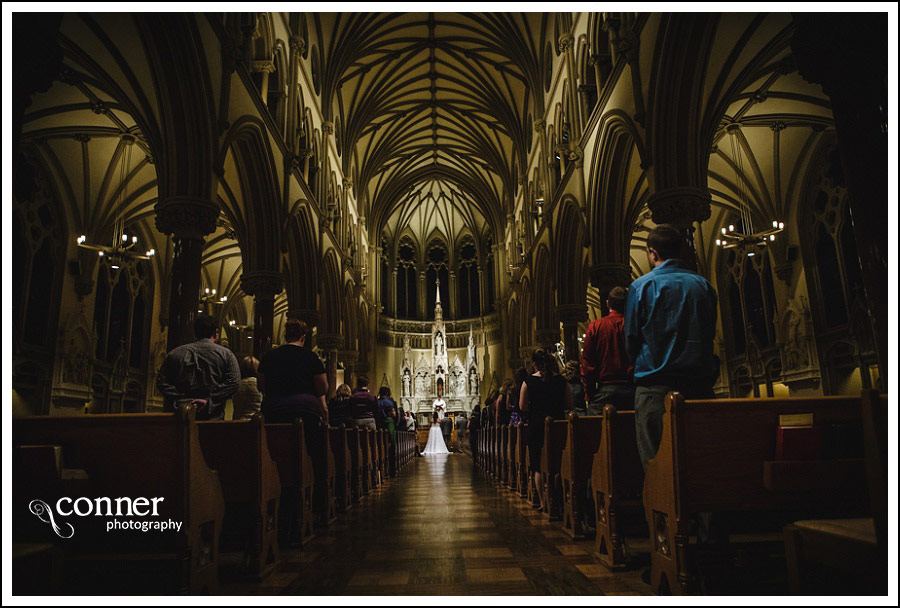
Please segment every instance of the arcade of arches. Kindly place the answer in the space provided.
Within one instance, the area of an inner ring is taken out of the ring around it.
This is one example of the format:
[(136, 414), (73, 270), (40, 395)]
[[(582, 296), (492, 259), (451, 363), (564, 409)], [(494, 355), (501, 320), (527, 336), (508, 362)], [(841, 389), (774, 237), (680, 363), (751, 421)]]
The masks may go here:
[[(14, 19), (12, 363), (13, 414), (61, 416), (163, 411), (155, 376), (168, 351), (193, 339), (193, 319), (202, 311), (219, 318), (222, 342), (238, 356), (261, 355), (282, 342), (286, 319), (299, 317), (313, 328), (312, 347), (324, 362), (330, 391), (367, 375), (373, 392), (386, 385), (403, 405), (424, 416), (437, 386), (437, 365), (446, 365), (448, 411), (468, 411), (502, 385), (540, 346), (575, 360), (587, 323), (607, 313), (605, 293), (650, 271), (645, 237), (659, 223), (673, 224), (683, 232), (698, 270), (718, 292), (715, 348), (722, 366), (714, 392), (723, 397), (859, 395), (862, 388), (887, 388), (887, 52), (884, 14), (427, 13), (19, 14)], [(446, 531), (444, 517), (481, 518), (465, 536), (506, 545), (468, 547), (447, 560), (434, 593), (455, 593), (447, 581), (469, 580), (473, 593), (644, 591), (637, 571), (615, 580), (544, 532), (527, 527), (531, 506), (519, 509), (455, 454), (437, 478), (434, 462), (419, 460), (411, 479), (389, 487), (384, 505), (355, 509), (343, 529), (357, 526), (384, 536), (354, 535), (347, 548), (375, 551), (391, 536), (412, 556), (421, 536), (399, 534), (382, 515), (402, 504), (412, 513), (403, 530)], [(286, 592), (331, 591), (337, 578), (372, 582), (340, 553), (325, 565), (284, 581)], [(758, 234), (774, 225), (782, 230), (761, 244), (722, 248), (723, 233)], [(435, 574), (410, 557), (410, 572), (394, 581), (396, 594)], [(443, 504), (432, 521), (423, 516), (434, 492), (465, 505), (458, 512)], [(128, 256), (98, 255), (98, 246), (130, 247)], [(316, 551), (342, 547), (334, 536), (319, 538)], [(542, 570), (553, 566), (572, 574), (554, 578)], [(497, 555), (512, 562), (495, 572)]]
[[(167, 350), (190, 339), (193, 315), (205, 309), (224, 324), (223, 342), (238, 354), (261, 353), (280, 341), (286, 317), (300, 317), (315, 327), (314, 347), (326, 363), (331, 388), (362, 373), (399, 393), (404, 340), (408, 339), (413, 363), (431, 348), (431, 318), (439, 279), (449, 355), (465, 361), (469, 334), (474, 335), (481, 398), (504, 381), (537, 346), (557, 347), (574, 358), (584, 325), (603, 313), (603, 293), (648, 271), (643, 239), (655, 222), (675, 223), (693, 240), (697, 266), (719, 292), (716, 348), (723, 366), (715, 392), (734, 396), (856, 393), (861, 387), (884, 386), (887, 335), (885, 190), (886, 68), (868, 22), (788, 14), (646, 14), (642, 13), (414, 14), (82, 14), (18, 16), (16, 48), (13, 334), (15, 407), (30, 413), (136, 412), (160, 409), (153, 376)], [(775, 241), (757, 251), (719, 248), (715, 240), (724, 226), (758, 232), (773, 221), (786, 225)], [(75, 243), (109, 244), (123, 233), (155, 256), (123, 266)]]

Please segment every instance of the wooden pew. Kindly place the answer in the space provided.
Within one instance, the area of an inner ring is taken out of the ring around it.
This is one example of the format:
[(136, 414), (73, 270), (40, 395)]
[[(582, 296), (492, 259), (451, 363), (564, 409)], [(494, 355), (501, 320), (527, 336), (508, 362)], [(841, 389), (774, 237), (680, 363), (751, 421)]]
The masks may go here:
[(349, 433), (344, 427), (329, 427), (328, 431), (330, 435), (330, 445), (335, 465), (335, 482), (334, 489), (336, 512), (345, 513), (352, 503), (351, 479), (352, 475), (352, 464), (349, 443)]
[(501, 485), (505, 485), (508, 479), (507, 474), (508, 470), (507, 461), (507, 452), (509, 440), (509, 427), (505, 425), (498, 428), (498, 435), (499, 439), (498, 444), (498, 472), (497, 477), (498, 481)]
[(373, 490), (381, 485), (381, 480), (379, 458), (377, 442), (377, 432), (369, 429), (365, 429), (368, 439), (370, 470), (371, 479), (370, 480), (370, 486)]
[(548, 501), (548, 511), (545, 516), (551, 521), (558, 521), (563, 519), (562, 491), (560, 477), (562, 454), (566, 444), (568, 420), (557, 420), (547, 417), (545, 421), (544, 432), (544, 443), (541, 456), (541, 462), (542, 482), (544, 486), (545, 496)]
[[(799, 520), (784, 528), (786, 558), (790, 592), (795, 595), (836, 594), (867, 595), (884, 595), (888, 594), (887, 511), (887, 458), (888, 398), (874, 390), (863, 390), (861, 397), (861, 409), (867, 484), (872, 517), (847, 519)], [(827, 580), (808, 575), (819, 566), (825, 566)]]
[(656, 456), (648, 464), (645, 480), (645, 503), (651, 542), (651, 586), (657, 594), (667, 588), (674, 594), (688, 593), (695, 586), (689, 532), (692, 515), (703, 512), (808, 510), (815, 512), (824, 505), (849, 513), (859, 509), (859, 503), (866, 504), (863, 458), (802, 461), (775, 461), (776, 430), (780, 415), (813, 413), (815, 425), (857, 425), (861, 422), (859, 397), (830, 397), (779, 399), (736, 399), (685, 401), (680, 393), (670, 393), (665, 400), (662, 441)]
[[(11, 531), (18, 541), (49, 543), (60, 547), (65, 556), (65, 589), (46, 589), (50, 592), (89, 594), (126, 593), (216, 593), (218, 589), (218, 541), (224, 514), (224, 500), (218, 474), (207, 466), (199, 442), (194, 406), (177, 406), (173, 414), (125, 414), (21, 418), (12, 420), (12, 439), (15, 446), (59, 446), (63, 467), (82, 470), (88, 478), (73, 486), (62, 479), (62, 468), (50, 468), (43, 477), (35, 474), (34, 467), (19, 458), (14, 464), (14, 513), (22, 515)], [(58, 497), (164, 498), (157, 506), (158, 516), (147, 520), (183, 522), (179, 531), (160, 532), (106, 531), (106, 524), (121, 517), (56, 517), (59, 525), (69, 524), (78, 533), (67, 539), (59, 538), (50, 526), (28, 512), (31, 500), (43, 499), (55, 508)]]
[(281, 499), (279, 513), (279, 542), (281, 546), (307, 544), (314, 536), (313, 496), (315, 481), (312, 460), (306, 446), (303, 420), (298, 418), (292, 423), (266, 424), (266, 436), (270, 455), (278, 468), (281, 485)]
[(509, 489), (516, 491), (517, 487), (517, 462), (518, 430), (515, 425), (510, 424), (508, 428), (508, 441), (506, 454), (506, 464), (507, 468), (506, 477), (506, 484)]
[[(314, 489), (314, 498), (313, 507), (317, 525), (325, 527), (336, 521), (335, 480), (335, 462), (334, 455), (330, 446), (330, 434), (327, 426), (322, 425), (314, 431), (321, 436), (318, 442), (321, 451), (319, 455), (311, 454), (313, 460), (316, 483)], [(313, 445), (308, 447), (313, 449), (317, 446)]]
[(560, 472), (562, 483), (563, 507), (563, 530), (571, 539), (585, 537), (584, 522), (584, 505), (588, 480), (590, 479), (593, 459), (600, 443), (602, 416), (590, 416), (580, 417), (572, 411), (568, 418), (566, 446), (562, 454)]
[(244, 556), (243, 566), (246, 573), (257, 580), (265, 578), (278, 565), (277, 516), (281, 487), (277, 466), (270, 456), (262, 416), (254, 415), (250, 420), (197, 422), (200, 444), (208, 465), (218, 472), (226, 507), (225, 522), (219, 547), (228, 545), (227, 539), (234, 533), (243, 548)]
[(372, 451), (370, 444), (372, 440), (372, 432), (361, 427), (357, 427), (360, 447), (362, 459), (361, 464), (361, 474), (362, 474), (360, 486), (361, 495), (368, 495), (374, 488), (372, 483), (373, 477), (373, 468), (374, 464), (371, 457)]
[(528, 425), (525, 422), (517, 426), (516, 453), (515, 457), (516, 477), (517, 484), (516, 489), (521, 498), (527, 498), (530, 496), (528, 487), (532, 484), (529, 478), (529, 466), (527, 444)]
[(637, 449), (634, 410), (617, 411), (612, 405), (607, 404), (603, 411), (599, 445), (592, 462), (592, 493), (597, 531), (595, 539), (595, 556), (606, 568), (615, 569), (625, 568), (627, 556), (624, 540), (620, 535), (618, 523), (624, 510), (631, 509), (640, 512), (643, 508), (642, 496), (644, 481), (644, 472)]
[(350, 495), (352, 504), (357, 504), (362, 496), (367, 495), (367, 489), (364, 457), (363, 452), (361, 432), (355, 425), (347, 429), (347, 436), (348, 448), (350, 455)]

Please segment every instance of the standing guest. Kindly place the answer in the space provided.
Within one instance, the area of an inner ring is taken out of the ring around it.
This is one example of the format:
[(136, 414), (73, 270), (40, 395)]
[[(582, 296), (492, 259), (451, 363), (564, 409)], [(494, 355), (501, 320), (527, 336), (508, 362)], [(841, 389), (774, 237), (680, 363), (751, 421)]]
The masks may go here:
[(500, 390), (498, 397), (493, 404), (495, 424), (499, 426), (505, 426), (509, 424), (510, 412), (508, 406), (509, 396), (513, 383), (512, 379), (508, 379), (504, 383)]
[[(634, 404), (637, 446), (644, 470), (657, 452), (662, 436), (665, 396), (670, 391), (679, 391), (688, 399), (714, 399), (713, 387), (719, 372), (718, 359), (712, 350), (717, 314), (717, 295), (706, 279), (689, 268), (689, 243), (675, 226), (661, 224), (649, 233), (647, 240), (648, 257), (652, 270), (633, 282), (627, 296), (624, 325), (625, 343), (628, 354), (634, 362), (635, 393)], [(698, 513), (698, 542), (727, 542), (717, 517), (709, 513)]]
[(665, 394), (676, 389), (690, 399), (707, 399), (715, 397), (712, 388), (718, 374), (718, 363), (713, 351), (717, 305), (716, 293), (707, 280), (690, 269), (687, 262), (687, 244), (681, 232), (673, 226), (662, 224), (649, 233), (647, 241), (648, 259), (653, 270), (634, 281), (629, 291), (625, 308), (624, 333), (627, 352), (634, 362), (635, 396), (634, 403), (638, 449), (644, 468), (655, 455), (661, 440)]
[(260, 411), (263, 395), (258, 389), (257, 376), (259, 360), (252, 356), (244, 356), (239, 365), (241, 376), (239, 388), (232, 398), (233, 404), (233, 421), (248, 417), (252, 414)]
[(480, 427), (481, 410), (480, 406), (476, 405), (468, 422), (467, 428), (467, 432), (469, 439), (471, 453), (473, 458), (473, 462), (477, 462), (477, 432)]
[(463, 413), (458, 415), (455, 422), (457, 433), (457, 443), (458, 449), (462, 454), (463, 450), (463, 444), (466, 431), (468, 424), (467, 416)]
[(314, 427), (327, 420), (327, 408), (325, 400), (328, 384), (324, 366), (319, 358), (305, 347), (310, 335), (310, 329), (306, 323), (297, 319), (288, 319), (285, 325), (284, 344), (264, 355), (258, 369), (260, 388), (264, 395), (262, 411), (268, 422), (290, 422), (299, 417), (304, 419), (304, 426)]
[(522, 385), (528, 375), (527, 371), (524, 367), (520, 367), (514, 374), (513, 385), (510, 390), (510, 394), (506, 404), (510, 412), (510, 423), (517, 426), (523, 423), (523, 416), (519, 406), (519, 399)]
[(584, 389), (581, 376), (579, 372), (579, 363), (573, 360), (567, 362), (561, 374), (566, 382), (568, 388), (572, 394), (572, 401), (575, 413), (580, 416), (587, 415)]
[(526, 414), (528, 422), (528, 445), (530, 465), (534, 473), (534, 481), (540, 501), (540, 512), (547, 512), (547, 498), (543, 489), (541, 468), (541, 455), (544, 439), (544, 419), (550, 417), (556, 420), (564, 420), (565, 412), (572, 409), (572, 396), (565, 381), (559, 373), (556, 358), (544, 349), (537, 349), (532, 357), (536, 370), (534, 374), (527, 376), (522, 386), (519, 401), (520, 409)]
[(611, 289), (607, 298), (609, 314), (590, 323), (586, 330), (581, 358), (581, 370), (585, 394), (588, 400), (587, 415), (601, 415), (603, 406), (608, 403), (621, 410), (632, 410), (634, 406), (635, 387), (633, 381), (633, 365), (626, 349), (624, 308), (626, 299), (626, 289), (620, 286)]
[(368, 379), (365, 375), (357, 377), (357, 388), (351, 397), (353, 416), (356, 424), (359, 428), (366, 429), (377, 430), (375, 418), (375, 412), (378, 406), (377, 398), (368, 391)]
[(487, 428), (493, 425), (494, 422), (493, 417), (493, 405), (496, 400), (499, 393), (497, 389), (493, 389), (488, 396), (481, 411), (481, 428)]
[(407, 410), (406, 415), (406, 431), (416, 431), (416, 421), (411, 412)]
[(451, 451), (450, 445), (452, 432), (453, 428), (453, 422), (450, 416), (448, 415), (440, 420), (440, 426), (442, 435), (448, 451)]
[(335, 397), (329, 403), (328, 408), (330, 425), (337, 427), (343, 425), (349, 428), (355, 426), (352, 408), (352, 404), (350, 400), (351, 392), (350, 386), (343, 382), (337, 389)]
[(396, 408), (396, 403), (391, 397), (390, 387), (382, 386), (379, 390), (379, 394), (375, 416), (376, 416), (376, 424), (381, 428), (386, 428), (386, 420), (388, 413), (392, 408)]
[(196, 420), (224, 420), (226, 400), (239, 389), (241, 374), (237, 359), (230, 349), (218, 344), (218, 324), (215, 318), (209, 315), (198, 315), (194, 322), (195, 341), (175, 348), (167, 354), (157, 376), (157, 386), (164, 399), (164, 408), (169, 411), (173, 410), (177, 401), (190, 400), (197, 408)]

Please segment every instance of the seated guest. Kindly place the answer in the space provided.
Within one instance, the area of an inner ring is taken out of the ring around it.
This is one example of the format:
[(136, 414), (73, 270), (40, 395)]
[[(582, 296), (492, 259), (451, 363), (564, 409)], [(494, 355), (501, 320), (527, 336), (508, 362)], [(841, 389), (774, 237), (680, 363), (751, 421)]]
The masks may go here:
[(224, 420), (226, 400), (238, 390), (240, 382), (240, 369), (236, 358), (230, 349), (218, 344), (218, 324), (214, 317), (204, 314), (197, 317), (194, 322), (194, 330), (197, 340), (177, 347), (168, 353), (157, 375), (157, 387), (164, 398), (164, 408), (171, 412), (178, 401), (191, 400), (197, 407), (196, 420)]
[(240, 363), (241, 380), (238, 390), (232, 397), (233, 405), (233, 420), (237, 420), (250, 417), (251, 414), (259, 412), (263, 397), (257, 386), (257, 372), (259, 365), (259, 360), (252, 356), (245, 356)]
[(349, 428), (355, 425), (353, 416), (352, 405), (350, 400), (351, 392), (350, 386), (345, 383), (340, 385), (337, 389), (335, 397), (329, 403), (328, 409), (330, 426), (338, 427), (344, 425)]
[(359, 428), (366, 429), (377, 430), (375, 418), (375, 411), (378, 406), (376, 397), (368, 391), (368, 378), (360, 375), (357, 379), (357, 389), (351, 397), (352, 410), (355, 423)]

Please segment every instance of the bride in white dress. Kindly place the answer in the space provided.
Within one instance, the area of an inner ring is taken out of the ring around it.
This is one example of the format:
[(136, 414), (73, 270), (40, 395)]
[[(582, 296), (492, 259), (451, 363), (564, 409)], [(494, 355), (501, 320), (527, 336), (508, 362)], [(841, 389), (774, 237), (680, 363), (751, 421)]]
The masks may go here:
[(430, 455), (449, 454), (449, 451), (444, 441), (440, 426), (435, 415), (431, 426), (427, 443), (423, 452), (421, 453), (424, 455)]

